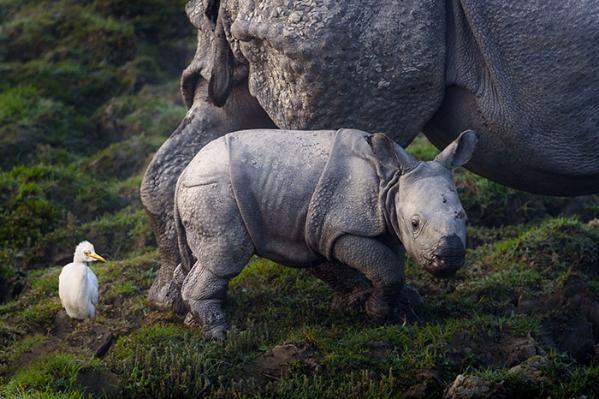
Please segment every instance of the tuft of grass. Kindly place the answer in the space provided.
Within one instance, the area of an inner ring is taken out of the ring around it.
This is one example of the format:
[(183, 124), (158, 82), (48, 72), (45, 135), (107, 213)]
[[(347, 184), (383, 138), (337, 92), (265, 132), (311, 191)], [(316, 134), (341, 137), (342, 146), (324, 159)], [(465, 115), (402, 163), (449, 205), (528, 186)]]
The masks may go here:
[(573, 270), (595, 275), (599, 275), (599, 231), (594, 229), (574, 218), (556, 218), (547, 220), (537, 227), (532, 228), (514, 239), (505, 242), (497, 247), (496, 258), (505, 257), (553, 275), (563, 271)]
[(213, 382), (217, 381), (219, 375), (226, 373), (230, 365), (219, 359), (220, 351), (218, 343), (209, 343), (203, 342), (197, 331), (177, 325), (167, 324), (159, 324), (154, 326), (143, 327), (131, 335), (120, 340), (115, 349), (108, 360), (108, 364), (118, 374), (126, 377), (123, 383), (124, 396), (143, 396), (160, 398), (165, 397), (195, 397), (202, 392)]
[[(45, 146), (61, 146), (65, 150), (78, 151), (83, 149), (85, 130), (89, 128), (88, 122), (77, 114), (74, 109), (56, 100), (44, 97), (42, 92), (33, 86), (18, 85), (0, 92), (0, 169), (7, 169), (17, 164), (33, 162), (45, 157), (57, 161), (61, 160), (57, 153), (51, 157)], [(64, 155), (63, 160), (69, 161), (69, 157)]]
[(12, 378), (6, 386), (0, 393), (10, 398), (15, 397), (46, 395), (41, 397), (57, 397), (82, 398), (86, 397), (77, 383), (77, 374), (84, 367), (98, 367), (98, 361), (84, 360), (75, 356), (62, 353), (52, 353), (35, 360), (30, 366), (20, 369)]
[(59, 297), (54, 297), (28, 307), (21, 312), (21, 322), (29, 328), (48, 328), (52, 326), (57, 313), (62, 308)]
[(47, 337), (40, 334), (36, 334), (27, 336), (17, 342), (9, 348), (0, 348), (0, 375), (6, 374), (9, 370), (9, 364), (17, 360), (22, 355), (35, 347), (40, 345), (47, 341)]
[(424, 161), (429, 161), (434, 159), (439, 152), (439, 150), (431, 144), (425, 136), (421, 134), (419, 134), (406, 149), (407, 151), (418, 159)]

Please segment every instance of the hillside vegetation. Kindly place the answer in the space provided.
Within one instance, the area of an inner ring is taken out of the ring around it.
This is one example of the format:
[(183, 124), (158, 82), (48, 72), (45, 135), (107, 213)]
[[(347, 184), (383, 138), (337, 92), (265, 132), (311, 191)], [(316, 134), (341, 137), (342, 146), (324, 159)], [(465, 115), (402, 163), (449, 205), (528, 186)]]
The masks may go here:
[[(466, 266), (452, 280), (436, 280), (409, 261), (406, 280), (421, 292), (426, 302), (416, 309), (422, 323), (380, 326), (371, 324), (361, 309), (331, 309), (332, 291), (308, 273), (256, 258), (231, 284), (228, 308), (233, 328), (226, 342), (203, 342), (200, 329), (184, 326), (180, 315), (150, 310), (145, 297), (159, 266), (155, 243), (137, 195), (142, 173), (151, 156), (186, 113), (178, 93), (178, 77), (194, 50), (194, 34), (184, 14), (184, 1), (154, 0), (0, 0), (0, 398), (176, 397), (353, 398), (406, 397), (521, 397), (599, 397), (599, 196), (572, 198), (542, 197), (508, 189), (462, 170), (455, 173), (460, 195), (470, 221)], [(111, 260), (106, 265), (93, 265), (101, 286), (97, 318), (93, 323), (71, 321), (61, 308), (57, 293), (59, 268), (70, 261), (75, 245), (84, 238), (94, 243), (97, 251)], [(438, 152), (421, 136), (408, 149), (422, 159), (430, 159)]]

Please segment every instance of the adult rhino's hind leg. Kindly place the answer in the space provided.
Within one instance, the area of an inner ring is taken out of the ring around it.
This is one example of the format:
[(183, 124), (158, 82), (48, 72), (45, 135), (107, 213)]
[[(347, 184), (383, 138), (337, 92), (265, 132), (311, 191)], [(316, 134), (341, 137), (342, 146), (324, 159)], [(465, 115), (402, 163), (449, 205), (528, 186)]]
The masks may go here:
[(201, 81), (195, 91), (195, 98), (192, 106), (185, 118), (154, 156), (145, 173), (140, 190), (142, 202), (149, 216), (160, 254), (161, 265), (156, 278), (148, 294), (149, 301), (152, 306), (161, 309), (173, 309), (179, 313), (185, 310), (180, 295), (180, 288), (173, 280), (173, 272), (180, 261), (173, 215), (173, 201), (176, 182), (182, 171), (200, 149), (213, 140), (235, 130), (274, 126), (254, 98), (249, 93), (245, 82), (235, 87), (225, 105), (221, 109), (208, 102), (206, 82)]
[(250, 244), (249, 248), (239, 248), (235, 249), (225, 248), (221, 251), (217, 251), (210, 255), (210, 259), (201, 259), (196, 262), (183, 283), (182, 296), (189, 310), (190, 315), (201, 325), (204, 337), (208, 339), (224, 339), (229, 328), (229, 324), (223, 309), (223, 305), (226, 298), (229, 281), (238, 274), (248, 262), (253, 250)]
[(149, 291), (149, 301), (151, 305), (160, 309), (167, 309), (172, 308), (176, 311), (182, 311), (182, 304), (179, 293), (172, 280), (173, 271), (179, 262), (179, 253), (177, 245), (173, 214), (173, 199), (176, 181), (182, 171), (194, 156), (208, 140), (215, 138), (217, 132), (204, 132), (204, 119), (192, 109), (154, 156), (145, 173), (140, 190), (142, 202), (150, 219), (152, 229), (156, 238), (160, 256), (160, 267), (155, 280)]

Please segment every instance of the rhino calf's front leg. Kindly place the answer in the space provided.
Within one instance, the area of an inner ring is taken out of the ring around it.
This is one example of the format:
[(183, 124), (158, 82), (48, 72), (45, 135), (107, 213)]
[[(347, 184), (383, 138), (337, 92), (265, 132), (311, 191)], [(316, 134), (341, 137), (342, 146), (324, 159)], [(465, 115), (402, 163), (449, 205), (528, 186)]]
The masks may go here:
[(404, 283), (403, 263), (393, 250), (376, 239), (349, 235), (344, 235), (336, 240), (333, 250), (333, 256), (341, 262), (363, 273), (372, 284), (373, 291), (366, 304), (366, 313), (377, 322), (384, 322), (392, 319), (395, 308), (399, 305), (400, 296)]

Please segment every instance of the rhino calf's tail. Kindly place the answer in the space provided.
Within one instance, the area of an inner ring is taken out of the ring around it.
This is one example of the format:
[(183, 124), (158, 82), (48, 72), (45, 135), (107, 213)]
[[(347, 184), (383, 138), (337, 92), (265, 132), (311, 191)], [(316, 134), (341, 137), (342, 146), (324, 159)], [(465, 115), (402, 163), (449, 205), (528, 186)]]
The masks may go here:
[(179, 178), (176, 185), (174, 199), (174, 216), (175, 228), (176, 232), (179, 251), (182, 262), (182, 267), (186, 274), (190, 271), (194, 263), (194, 259), (193, 254), (187, 242), (186, 232), (181, 220), (178, 207), (178, 198), (179, 186), (181, 179), (182, 174)]

